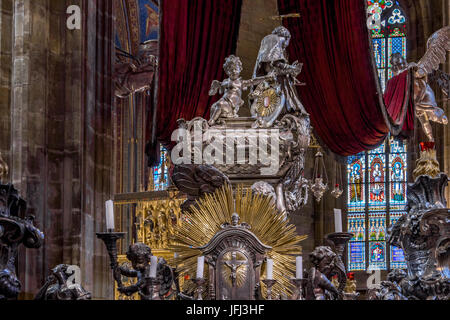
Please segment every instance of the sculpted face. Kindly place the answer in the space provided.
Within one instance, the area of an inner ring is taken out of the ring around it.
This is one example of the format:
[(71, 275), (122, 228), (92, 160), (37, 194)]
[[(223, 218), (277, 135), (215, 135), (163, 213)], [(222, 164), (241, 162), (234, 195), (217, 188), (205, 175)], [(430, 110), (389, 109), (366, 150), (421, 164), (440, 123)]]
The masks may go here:
[(141, 271), (145, 270), (146, 267), (150, 262), (147, 256), (148, 255), (141, 254), (143, 255), (138, 255), (135, 260), (132, 261), (132, 265), (135, 270)]
[(234, 80), (238, 79), (242, 71), (242, 64), (241, 60), (237, 57), (233, 56), (231, 56), (226, 59), (225, 65), (224, 63), (224, 70), (231, 80)]
[(400, 54), (396, 53), (392, 55), (390, 61), (391, 59), (392, 68), (394, 72), (394, 73), (398, 73), (407, 68), (408, 65), (407, 64), (406, 59)]
[(290, 42), (290, 38), (283, 37), (283, 42), (282, 44), (284, 49), (285, 49), (289, 46)]

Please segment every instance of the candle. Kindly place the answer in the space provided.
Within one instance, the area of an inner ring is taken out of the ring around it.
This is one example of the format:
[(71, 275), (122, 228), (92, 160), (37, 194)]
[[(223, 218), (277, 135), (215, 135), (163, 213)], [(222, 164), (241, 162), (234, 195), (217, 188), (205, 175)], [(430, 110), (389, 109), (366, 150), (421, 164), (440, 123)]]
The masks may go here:
[(106, 208), (106, 227), (108, 232), (110, 231), (114, 231), (115, 226), (114, 223), (114, 204), (112, 200), (108, 200), (105, 204)]
[(156, 278), (157, 273), (158, 257), (154, 256), (151, 256), (150, 267), (150, 278)]
[(204, 271), (204, 264), (205, 258), (204, 256), (200, 256), (199, 258), (198, 256), (197, 269), (197, 279), (203, 279)]
[(335, 232), (338, 233), (343, 232), (342, 225), (342, 213), (341, 209), (334, 209), (335, 227)]
[(299, 279), (303, 279), (303, 265), (302, 256), (298, 256), (297, 258), (296, 256), (296, 278)]
[(267, 280), (273, 280), (273, 260), (271, 259), (267, 259), (267, 272), (266, 276)]

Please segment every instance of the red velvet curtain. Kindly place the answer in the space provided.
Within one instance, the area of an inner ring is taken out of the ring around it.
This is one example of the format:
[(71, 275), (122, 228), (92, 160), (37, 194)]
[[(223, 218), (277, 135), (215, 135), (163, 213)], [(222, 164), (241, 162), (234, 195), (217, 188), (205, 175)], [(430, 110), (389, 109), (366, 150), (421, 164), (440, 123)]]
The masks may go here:
[(208, 93), (212, 80), (223, 80), (225, 75), (223, 70), (224, 58), (235, 52), (240, 21), (242, 0), (162, 0), (161, 5), (160, 46), (160, 56), (158, 100), (156, 122), (156, 138), (163, 144), (169, 146), (172, 133), (177, 127), (177, 120), (181, 118), (190, 120), (198, 116), (207, 118), (209, 114), (209, 108), (219, 97), (209, 97)]
[(384, 95), (384, 101), (388, 116), (388, 120), (393, 128), (395, 128), (390, 130), (398, 133), (402, 133), (406, 134), (410, 132), (414, 129), (414, 114), (413, 78), (412, 71), (408, 70), (392, 78), (388, 81)]
[(322, 141), (334, 152), (344, 157), (377, 147), (384, 140), (390, 129), (375, 67), (372, 48), (366, 21), (366, 2), (362, 0), (278, 0), (280, 14), (301, 13), (301, 18), (289, 18), (284, 20), (284, 24), (292, 32), (292, 39), (288, 50), (291, 62), (297, 60), (304, 63), (303, 72), (299, 79), (307, 85), (297, 89), (305, 107), (311, 116), (311, 122)]

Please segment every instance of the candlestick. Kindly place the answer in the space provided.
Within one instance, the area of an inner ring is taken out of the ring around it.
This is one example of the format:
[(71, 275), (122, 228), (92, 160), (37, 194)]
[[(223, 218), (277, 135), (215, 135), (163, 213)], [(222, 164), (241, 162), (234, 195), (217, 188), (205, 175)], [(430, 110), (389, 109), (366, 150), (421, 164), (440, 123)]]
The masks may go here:
[(125, 234), (126, 233), (109, 232), (107, 233), (96, 233), (97, 237), (105, 243), (107, 251), (109, 255), (110, 259), (110, 265), (113, 272), (113, 276), (117, 283), (118, 287), (122, 287), (122, 282), (118, 267), (117, 254), (118, 254), (117, 249), (117, 241), (124, 238)]
[(196, 286), (196, 290), (195, 295), (196, 295), (195, 299), (200, 301), (203, 300), (203, 296), (204, 286), (206, 282), (203, 278), (196, 278), (198, 279), (193, 279), (193, 283), (194, 282)]
[(351, 233), (347, 233), (341, 232), (339, 233), (334, 233), (326, 235), (325, 239), (327, 243), (329, 243), (336, 254), (340, 257), (343, 262), (344, 260), (344, 256), (343, 256), (345, 248), (348, 242), (354, 235)]
[(302, 258), (303, 257), (300, 256), (296, 257), (296, 278), (299, 279), (303, 279), (303, 263)]
[(303, 296), (303, 289), (306, 284), (307, 280), (308, 279), (301, 279), (297, 278), (295, 279), (291, 279), (291, 283), (295, 286), (295, 289), (291, 298), (291, 300), (305, 300)]
[(263, 280), (263, 282), (266, 286), (267, 288), (267, 300), (272, 300), (272, 287), (275, 285), (276, 281), (277, 280), (270, 279), (267, 279)]
[(199, 279), (203, 279), (204, 271), (204, 264), (205, 258), (204, 256), (200, 256), (199, 258), (198, 256), (197, 267), (197, 274), (196, 278)]
[(114, 204), (112, 200), (108, 200), (105, 204), (106, 210), (106, 227), (108, 232), (110, 232), (114, 231), (115, 226), (114, 219)]
[(157, 271), (158, 259), (156, 256), (151, 256), (150, 267), (150, 278), (156, 278)]
[(266, 272), (267, 270), (266, 279), (269, 280), (273, 280), (273, 260), (271, 259), (267, 259), (267, 268)]
[(335, 227), (335, 232), (337, 233), (341, 233), (343, 229), (342, 226), (342, 210), (340, 209), (334, 209)]

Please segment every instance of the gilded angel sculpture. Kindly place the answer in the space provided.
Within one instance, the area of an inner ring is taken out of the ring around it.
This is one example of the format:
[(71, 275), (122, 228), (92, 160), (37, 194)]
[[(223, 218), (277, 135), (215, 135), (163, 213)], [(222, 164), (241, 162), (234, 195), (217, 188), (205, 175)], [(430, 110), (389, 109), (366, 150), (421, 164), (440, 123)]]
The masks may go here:
[[(427, 138), (430, 142), (434, 142), (434, 139), (431, 126), (430, 121), (446, 125), (448, 123), (448, 119), (443, 110), (439, 108), (433, 91), (429, 85), (429, 75), (438, 70), (440, 64), (445, 63), (447, 53), (450, 49), (450, 26), (447, 26), (434, 33), (429, 39), (427, 43), (427, 51), (419, 62), (407, 64), (406, 60), (398, 53), (392, 55), (391, 60), (392, 68), (395, 75), (397, 75), (408, 69), (413, 69), (415, 78), (414, 83), (414, 99), (416, 116), (420, 122)], [(443, 90), (444, 94), (448, 97), (448, 75), (442, 72), (433, 74), (439, 78), (435, 80)]]
[(209, 125), (212, 126), (219, 122), (224, 118), (237, 118), (239, 109), (245, 103), (242, 99), (242, 91), (252, 86), (257, 85), (265, 80), (274, 78), (271, 75), (267, 76), (248, 80), (244, 80), (239, 77), (242, 71), (242, 63), (239, 57), (231, 55), (225, 59), (224, 69), (229, 78), (222, 82), (215, 80), (212, 82), (210, 91), (208, 95), (213, 96), (219, 93), (224, 95), (216, 103), (212, 105)]

